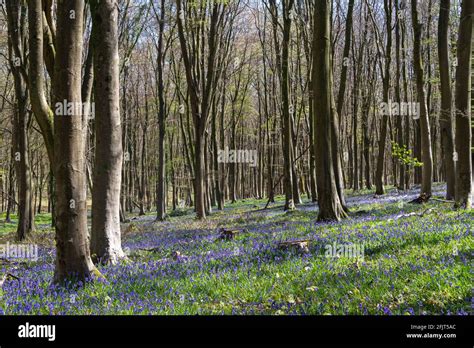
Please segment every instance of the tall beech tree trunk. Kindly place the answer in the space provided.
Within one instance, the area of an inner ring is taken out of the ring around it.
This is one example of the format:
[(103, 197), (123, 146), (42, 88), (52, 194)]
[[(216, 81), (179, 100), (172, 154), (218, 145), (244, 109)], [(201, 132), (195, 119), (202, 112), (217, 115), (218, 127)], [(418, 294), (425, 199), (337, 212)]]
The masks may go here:
[(84, 163), (85, 153), (82, 129), (83, 125), (81, 105), (81, 72), (83, 37), (83, 25), (84, 1), (58, 1), (57, 12), (57, 45), (53, 92), (55, 105), (67, 103), (73, 107), (73, 114), (69, 115), (57, 107), (54, 119), (55, 132), (54, 137), (54, 170), (56, 181), (56, 237), (57, 253), (55, 275), (55, 282), (62, 282), (68, 278), (72, 278), (84, 280), (93, 277), (101, 277), (100, 273), (93, 264), (90, 255), (87, 228), (87, 213), (85, 184), (86, 176)]
[[(54, 163), (55, 159), (54, 148), (54, 138), (53, 129), (54, 115), (47, 101), (45, 91), (46, 88), (45, 79), (44, 45), (43, 32), (47, 26), (43, 18), (42, 0), (28, 0), (28, 40), (29, 54), (28, 58), (29, 62), (28, 74), (27, 76), (31, 108), (41, 131), (47, 152), (50, 168), (49, 191), (50, 208), (52, 215), (52, 226), (55, 227), (56, 217), (56, 196), (55, 192)], [(49, 66), (47, 70), (53, 79), (54, 67)], [(54, 59), (50, 56), (49, 62), (54, 65)]]
[(445, 170), (447, 186), (446, 199), (453, 200), (455, 196), (455, 164), (453, 159), (454, 149), (454, 141), (452, 125), (452, 103), (451, 80), (451, 74), (449, 54), (448, 34), (449, 28), (450, 0), (440, 0), (440, 7), (438, 33), (438, 51), (440, 71), (441, 95), (441, 110), (440, 115), (441, 137), (443, 152), (443, 159)]
[[(295, 204), (294, 189), (299, 189), (294, 187), (294, 179), (295, 167), (292, 154), (293, 150), (292, 131), (293, 124), (292, 117), (292, 111), (290, 108), (289, 63), (290, 43), (292, 20), (291, 15), (294, 5), (294, 0), (282, 0), (282, 9), (283, 25), (281, 26), (279, 20), (279, 7), (276, 0), (270, 0), (270, 9), (272, 18), (273, 30), (273, 36), (275, 48), (277, 69), (280, 81), (282, 123), (282, 147), (284, 167), (284, 177), (283, 177), (285, 196), (285, 210), (291, 210), (295, 209)], [(282, 41), (280, 44), (278, 28), (282, 28)]]
[[(383, 100), (386, 104), (390, 102), (390, 71), (391, 67), (392, 39), (392, 0), (384, 0), (384, 6), (386, 21), (386, 32), (387, 36), (386, 40), (385, 57), (385, 64), (383, 76)], [(385, 191), (384, 192), (383, 178), (385, 166), (385, 159), (387, 136), (389, 119), (389, 115), (385, 113), (383, 114), (381, 124), (381, 131), (378, 146), (379, 153), (377, 159), (376, 173), (375, 177), (376, 195), (383, 195)]]
[(330, 0), (317, 0), (315, 5), (313, 44), (313, 66), (312, 93), (314, 93), (314, 104), (313, 108), (315, 113), (315, 125), (316, 175), (318, 195), (319, 212), (318, 221), (334, 220), (338, 221), (346, 216), (345, 212), (340, 200), (336, 185), (336, 181), (333, 163), (333, 150), (331, 144), (331, 139), (333, 135), (332, 128), (335, 121), (334, 116), (335, 110), (332, 88), (332, 80), (330, 26), (330, 17), (331, 7)]
[(420, 108), (420, 116), (421, 150), (421, 159), (423, 164), (422, 173), (422, 183), (420, 199), (423, 201), (430, 198), (432, 194), (433, 162), (432, 154), (430, 124), (425, 95), (424, 78), (424, 72), (422, 60), (421, 49), (422, 23), (418, 21), (417, 0), (411, 0), (411, 6), (414, 37), (414, 52), (413, 56), (414, 62), (414, 69), (416, 77), (416, 85), (417, 97)]
[(45, 92), (45, 86), (44, 69), (45, 69), (43, 49), (43, 32), (44, 26), (43, 19), (42, 0), (28, 0), (29, 47), (29, 62), (28, 83), (30, 94), (31, 107), (34, 113), (37, 122), (40, 128), (46, 147), (51, 167), (53, 167), (54, 157), (53, 118), (53, 112), (48, 105)]
[[(226, 89), (226, 76), (224, 73), (223, 84), (223, 90), (221, 98), (219, 130), (220, 134), (219, 139), (220, 149), (224, 149), (225, 145), (225, 128), (224, 124), (225, 114)], [(218, 164), (219, 180), (220, 185), (219, 186), (220, 190), (219, 201), (218, 206), (219, 204), (219, 210), (223, 210), (225, 203), (225, 188), (226, 182), (225, 167), (225, 163), (218, 163)], [(218, 158), (216, 156), (216, 161), (218, 162)]]
[(212, 157), (211, 159), (214, 172), (213, 180), (215, 195), (215, 201), (219, 210), (223, 210), (224, 206), (223, 201), (223, 193), (221, 187), (221, 181), (220, 179), (223, 174), (221, 170), (220, 164), (218, 160), (218, 152), (219, 150), (217, 134), (217, 120), (218, 116), (224, 117), (223, 113), (218, 112), (220, 98), (216, 98), (214, 102), (214, 111), (212, 115), (211, 127)]
[(120, 112), (118, 34), (118, 8), (116, 0), (96, 0), (92, 2), (93, 24), (93, 32), (92, 36), (94, 57), (95, 99), (97, 101), (95, 123), (96, 131), (95, 158), (93, 178), (92, 209), (91, 252), (96, 258), (96, 262), (115, 264), (125, 256), (121, 246), (120, 209), (121, 174), (123, 157)]
[[(345, 95), (347, 79), (347, 73), (350, 59), (349, 58), (351, 45), (354, 2), (353, 0), (349, 0), (348, 9), (345, 26), (345, 35), (343, 55), (343, 64), (342, 62), (340, 81), (337, 102), (337, 116), (339, 119), (335, 121), (337, 122), (332, 129), (332, 137), (333, 159), (336, 178), (336, 185), (339, 193), (343, 193), (344, 179), (342, 171), (342, 163), (339, 157), (340, 153), (339, 149), (342, 147), (338, 140), (339, 140), (339, 132), (342, 125), (343, 115), (342, 111), (344, 106)], [(343, 204), (344, 208), (345, 204)]]
[[(402, 101), (401, 84), (402, 77), (401, 76), (402, 72), (401, 53), (401, 42), (402, 16), (397, 15), (396, 20), (395, 32), (396, 40), (396, 85), (395, 89), (396, 101), (400, 106)], [(400, 147), (406, 146), (408, 149), (408, 144), (404, 144), (404, 139), (403, 118), (400, 114), (396, 120), (397, 142)], [(398, 182), (396, 182), (398, 189), (403, 190), (407, 190), (406, 184), (407, 166), (403, 163), (399, 163), (399, 175)], [(395, 0), (395, 7), (398, 14), (400, 10), (399, 0)], [(405, 122), (409, 122), (406, 119)]]
[(473, 188), (471, 144), (472, 144), (471, 113), (471, 81), (472, 37), (474, 9), (474, 2), (471, 0), (462, 0), (462, 6), (457, 49), (458, 55), (458, 65), (456, 73), (456, 151), (458, 155), (456, 185), (455, 195), (456, 205), (470, 210), (472, 204), (472, 192)]
[(23, 241), (33, 228), (34, 224), (34, 213), (31, 200), (30, 169), (28, 147), (28, 112), (27, 108), (28, 104), (28, 93), (26, 77), (26, 51), (24, 46), (26, 29), (26, 7), (19, 2), (10, 1), (6, 3), (7, 16), (8, 38), (9, 58), (10, 66), (14, 80), (14, 86), (16, 101), (16, 106), (13, 119), (13, 147), (14, 149), (13, 158), (15, 165), (18, 189), (18, 222), (16, 240)]
[[(401, 40), (401, 57), (402, 61), (401, 68), (403, 94), (406, 101), (410, 100), (409, 99), (408, 82), (407, 64), (408, 62), (406, 50), (406, 20), (403, 18), (399, 18), (400, 22)], [(411, 141), (411, 119), (406, 117), (404, 128), (404, 142), (409, 149)], [(405, 187), (407, 190), (410, 189), (411, 179), (411, 174), (409, 166), (405, 165), (405, 169), (406, 173), (405, 178)]]
[(156, 18), (159, 19), (159, 28), (157, 50), (157, 62), (158, 106), (158, 120), (159, 126), (158, 137), (158, 157), (156, 202), (157, 206), (157, 221), (164, 221), (166, 213), (165, 194), (165, 177), (166, 173), (165, 150), (166, 120), (166, 108), (164, 94), (165, 92), (163, 75), (164, 53), (164, 32), (163, 34), (165, 23), (165, 0), (161, 0), (160, 12), (159, 18), (155, 9)]

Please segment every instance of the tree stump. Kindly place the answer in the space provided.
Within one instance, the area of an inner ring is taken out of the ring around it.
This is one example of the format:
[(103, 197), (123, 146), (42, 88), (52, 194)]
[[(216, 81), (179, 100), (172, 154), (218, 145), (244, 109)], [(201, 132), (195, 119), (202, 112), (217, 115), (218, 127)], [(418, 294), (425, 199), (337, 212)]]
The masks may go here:
[(287, 241), (279, 242), (278, 247), (281, 250), (291, 250), (295, 251), (299, 253), (309, 253), (309, 246), (310, 240), (296, 240), (294, 241)]
[(236, 237), (241, 231), (242, 230), (236, 229), (229, 229), (221, 228), (220, 230), (220, 234), (218, 238), (218, 240), (224, 240), (228, 241), (230, 240), (234, 240)]

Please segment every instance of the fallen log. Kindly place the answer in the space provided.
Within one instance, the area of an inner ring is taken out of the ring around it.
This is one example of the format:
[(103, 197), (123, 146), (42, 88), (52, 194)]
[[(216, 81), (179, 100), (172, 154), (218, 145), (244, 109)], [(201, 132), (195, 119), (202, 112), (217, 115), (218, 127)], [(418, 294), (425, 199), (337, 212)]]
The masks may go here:
[(451, 204), (455, 204), (455, 201), (453, 200), (448, 200), (436, 198), (430, 198), (434, 201), (435, 201), (443, 203)]
[(309, 246), (310, 240), (297, 240), (293, 241), (283, 241), (278, 243), (278, 248), (281, 250), (293, 250), (302, 253), (309, 253)]
[(389, 219), (388, 221), (398, 220), (398, 219), (410, 217), (415, 216), (423, 217), (428, 214), (432, 213), (435, 210), (432, 208), (430, 208), (420, 213), (413, 212), (411, 213), (400, 215), (397, 216), (393, 219)]

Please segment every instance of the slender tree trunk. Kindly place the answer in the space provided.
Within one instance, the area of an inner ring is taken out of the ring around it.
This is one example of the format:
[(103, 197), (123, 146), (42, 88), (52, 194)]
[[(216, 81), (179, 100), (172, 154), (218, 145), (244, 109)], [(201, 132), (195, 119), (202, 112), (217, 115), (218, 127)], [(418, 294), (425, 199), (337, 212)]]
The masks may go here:
[(157, 52), (157, 62), (158, 106), (158, 124), (159, 128), (158, 135), (158, 158), (157, 181), (157, 190), (156, 194), (157, 198), (157, 221), (163, 221), (166, 216), (165, 191), (165, 177), (166, 173), (165, 152), (166, 118), (166, 108), (164, 94), (165, 93), (164, 88), (163, 67), (164, 59), (164, 36), (165, 14), (165, 0), (161, 0), (160, 10), (159, 25)]
[(198, 219), (203, 219), (206, 217), (205, 202), (205, 185), (204, 181), (205, 177), (204, 141), (204, 134), (198, 129), (196, 133), (195, 163), (195, 206)]
[[(392, 51), (392, 18), (391, 0), (384, 0), (384, 4), (386, 20), (386, 32), (387, 36), (385, 54), (385, 66), (383, 76), (383, 100), (385, 103), (389, 103), (390, 93), (389, 95), (390, 83), (391, 53)], [(387, 130), (390, 116), (385, 113), (382, 117), (381, 130), (378, 147), (379, 151), (377, 162), (375, 181), (377, 195), (384, 195), (383, 177), (385, 166), (385, 159), (387, 136)]]
[(440, 115), (441, 133), (441, 137), (443, 152), (443, 159), (447, 184), (446, 199), (453, 200), (455, 195), (455, 164), (453, 159), (454, 149), (454, 141), (452, 125), (452, 103), (451, 80), (451, 74), (449, 54), (448, 34), (449, 28), (450, 0), (441, 0), (440, 5), (440, 9), (438, 31), (438, 51), (440, 70), (441, 94), (441, 111)]
[(33, 230), (34, 222), (32, 218), (33, 211), (31, 204), (30, 166), (29, 162), (28, 145), (28, 138), (27, 121), (28, 115), (26, 106), (27, 101), (26, 97), (27, 93), (25, 89), (23, 89), (25, 85), (22, 82), (23, 87), (16, 88), (17, 92), (17, 104), (18, 108), (15, 114), (16, 132), (15, 131), (16, 143), (15, 161), (18, 187), (18, 215), (17, 240), (20, 241), (24, 240), (29, 233)]
[[(49, 193), (50, 205), (52, 216), (52, 225), (54, 228), (56, 221), (56, 203), (54, 169), (54, 159), (55, 161), (54, 146), (53, 122), (54, 114), (47, 102), (45, 91), (45, 85), (44, 71), (45, 67), (44, 60), (44, 46), (43, 33), (44, 27), (42, 4), (42, 0), (28, 0), (28, 25), (29, 67), (27, 76), (31, 107), (41, 132), (46, 148), (48, 156), (50, 169), (50, 186)], [(53, 74), (52, 67), (49, 67), (48, 72)]]
[[(283, 178), (285, 197), (285, 210), (291, 210), (295, 209), (295, 204), (293, 192), (293, 178), (292, 147), (292, 125), (290, 105), (289, 70), (289, 50), (292, 22), (290, 15), (293, 10), (294, 0), (286, 0), (282, 1), (282, 8), (283, 26), (280, 25), (279, 18), (279, 7), (276, 0), (270, 1), (270, 9), (272, 18), (273, 38), (276, 56), (277, 69), (280, 81), (280, 88), (282, 103), (281, 102), (282, 128), (282, 147), (284, 167), (283, 170)], [(282, 34), (283, 38), (281, 44), (279, 38), (279, 28), (282, 28)]]
[[(221, 98), (220, 122), (219, 131), (220, 135), (219, 142), (221, 151), (225, 146), (225, 129), (224, 125), (225, 111), (226, 89), (226, 79), (224, 78), (223, 88), (223, 92)], [(225, 188), (226, 182), (225, 167), (224, 163), (218, 163), (219, 178), (220, 186), (219, 184), (220, 189), (219, 202), (219, 209), (223, 209), (225, 204)]]
[(370, 176), (371, 171), (370, 158), (370, 146), (369, 129), (368, 131), (369, 124), (368, 120), (370, 109), (370, 97), (367, 97), (366, 107), (364, 107), (364, 113), (363, 118), (364, 116), (363, 128), (364, 126), (363, 133), (363, 142), (364, 146), (363, 155), (364, 159), (365, 179), (366, 187), (369, 191), (372, 189), (371, 174)]
[[(400, 107), (402, 101), (401, 92), (401, 27), (401, 23), (402, 19), (401, 16), (397, 15), (396, 20), (395, 34), (396, 38), (396, 88), (395, 86), (396, 101)], [(401, 115), (398, 115), (396, 122), (397, 142), (401, 148), (408, 145), (404, 145), (403, 119)], [(406, 167), (403, 163), (399, 162), (399, 176), (398, 181), (396, 184), (399, 190), (406, 190)], [(400, 11), (399, 0), (395, 0), (395, 6), (397, 13)]]
[(349, 65), (350, 59), (349, 57), (351, 45), (352, 32), (353, 12), (355, 0), (349, 0), (348, 11), (346, 19), (345, 30), (345, 39), (343, 57), (343, 63), (341, 69), (341, 75), (338, 95), (337, 102), (337, 109), (338, 115), (340, 115), (342, 121), (342, 114), (344, 103), (346, 87), (347, 79), (347, 73)]
[(14, 175), (14, 150), (12, 145), (11, 152), (11, 157), (10, 155), (11, 160), (9, 166), (8, 187), (8, 194), (7, 207), (5, 219), (5, 222), (10, 223), (11, 221), (11, 213), (14, 213), (16, 201), (15, 203), (15, 194), (14, 179), (13, 181)]
[(474, 6), (474, 2), (470, 0), (462, 0), (462, 6), (457, 49), (458, 53), (458, 65), (456, 73), (456, 151), (458, 156), (456, 186), (455, 195), (456, 205), (468, 209), (472, 207), (472, 196), (473, 192), (472, 159), (471, 149), (472, 143), (471, 106), (471, 96), (472, 46)]
[(313, 106), (314, 102), (312, 93), (310, 93), (309, 100), (309, 124), (310, 136), (309, 134), (310, 140), (310, 177), (311, 199), (312, 202), (317, 202), (317, 197), (316, 176), (316, 157), (314, 144), (315, 140), (314, 120), (314, 115)]
[(13, 75), (16, 100), (16, 106), (13, 119), (13, 137), (14, 157), (18, 188), (18, 223), (16, 240), (23, 241), (33, 228), (34, 223), (33, 218), (34, 210), (32, 209), (30, 179), (30, 169), (28, 147), (28, 113), (27, 109), (28, 93), (25, 73), (26, 71), (25, 38), (24, 38), (26, 27), (26, 7), (18, 2), (11, 2), (6, 3), (7, 15), (9, 58), (10, 66)]
[[(213, 167), (215, 172), (213, 177), (214, 181), (215, 197), (218, 208), (218, 210), (223, 210), (223, 204), (221, 188), (221, 183), (220, 178), (223, 174), (221, 170), (219, 161), (218, 160), (218, 152), (219, 150), (217, 138), (217, 120), (219, 112), (217, 112), (217, 99), (215, 103), (214, 111), (212, 115), (211, 135), (212, 147), (212, 161)], [(224, 117), (224, 114), (222, 112), (221, 117)]]
[(29, 65), (28, 82), (30, 93), (31, 106), (41, 131), (46, 147), (51, 167), (54, 161), (53, 117), (53, 112), (49, 107), (45, 95), (43, 41), (43, 14), (41, 0), (28, 0), (29, 45)]
[[(403, 18), (400, 19), (401, 41), (401, 54), (402, 60), (401, 69), (402, 79), (403, 93), (405, 100), (409, 100), (408, 84), (407, 69), (407, 61), (408, 63), (406, 52), (406, 22)], [(411, 118), (407, 117), (405, 120), (404, 131), (404, 143), (406, 144), (407, 150), (410, 146), (411, 140)], [(411, 179), (411, 174), (410, 167), (404, 164), (405, 170), (405, 189), (410, 189)]]
[(423, 165), (422, 174), (422, 185), (420, 198), (424, 200), (429, 199), (432, 194), (433, 162), (432, 154), (430, 124), (425, 95), (423, 66), (421, 52), (421, 46), (422, 24), (418, 21), (417, 2), (416, 0), (412, 0), (411, 3), (413, 27), (414, 31), (414, 67), (416, 78), (416, 86), (418, 102), (420, 107), (420, 115), (421, 149), (421, 157)]

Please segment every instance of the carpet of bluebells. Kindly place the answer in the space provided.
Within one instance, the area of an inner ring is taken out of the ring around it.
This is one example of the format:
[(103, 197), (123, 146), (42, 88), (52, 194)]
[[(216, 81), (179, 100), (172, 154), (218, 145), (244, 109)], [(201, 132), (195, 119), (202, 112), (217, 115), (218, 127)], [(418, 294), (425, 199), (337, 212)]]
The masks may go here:
[[(281, 199), (266, 209), (264, 200), (247, 200), (230, 205), (222, 212), (214, 212), (206, 222), (196, 221), (191, 210), (184, 210), (163, 222), (155, 222), (152, 215), (141, 217), (123, 225), (123, 245), (128, 257), (127, 261), (115, 266), (98, 266), (105, 280), (72, 286), (60, 287), (52, 284), (54, 265), (53, 233), (49, 228), (39, 229), (36, 233), (40, 246), (40, 258), (36, 261), (0, 263), (0, 276), (8, 272), (20, 279), (8, 278), (0, 292), (0, 314), (302, 314), (342, 315), (347, 314), (403, 315), (428, 314), (467, 315), (472, 311), (472, 267), (474, 211), (455, 211), (451, 205), (436, 200), (424, 205), (409, 204), (418, 191), (400, 192), (393, 190), (381, 198), (368, 193), (349, 195), (350, 218), (339, 223), (316, 223), (317, 205), (306, 202), (295, 211), (284, 213)], [(364, 258), (336, 257), (330, 258), (325, 255), (325, 245), (358, 243), (365, 246)], [(310, 239), (309, 253), (278, 249), (280, 241)], [(245, 229), (233, 241), (217, 240), (219, 227)], [(444, 186), (436, 186), (434, 195), (442, 199)]]

